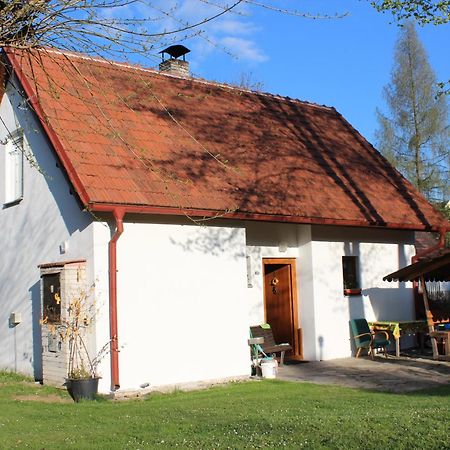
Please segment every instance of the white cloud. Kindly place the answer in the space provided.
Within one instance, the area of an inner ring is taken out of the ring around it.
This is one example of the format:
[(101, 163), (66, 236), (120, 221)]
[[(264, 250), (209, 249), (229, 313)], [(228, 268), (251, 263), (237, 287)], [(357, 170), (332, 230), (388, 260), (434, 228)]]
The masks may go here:
[[(203, 59), (215, 51), (225, 51), (243, 62), (260, 63), (268, 59), (254, 38), (261, 29), (250, 21), (250, 9), (244, 4), (199, 27), (183, 32), (178, 35), (170, 35), (160, 39), (156, 38), (154, 43), (156, 48), (178, 42), (183, 42), (183, 38), (191, 36), (200, 31), (201, 35), (188, 39), (188, 46), (194, 51), (190, 56), (192, 61), (195, 65), (195, 58)], [(230, 5), (229, 0), (215, 0), (210, 3), (200, 0), (138, 0), (137, 2), (124, 8), (107, 10), (105, 18), (122, 19), (126, 17), (140, 18), (147, 23), (146, 30), (152, 33), (159, 33), (169, 30), (174, 30), (198, 23), (221, 12), (223, 8)]]
[[(242, 61), (248, 61), (254, 63), (264, 62), (268, 59), (253, 37), (260, 29), (249, 18), (249, 10), (245, 5), (232, 10), (200, 27), (203, 36), (196, 37), (190, 44), (191, 48), (195, 50), (196, 56), (203, 55), (203, 59), (213, 51), (227, 51)], [(179, 27), (181, 23), (195, 24), (222, 11), (221, 7), (215, 5), (229, 5), (229, 0), (217, 0), (211, 3), (206, 3), (201, 0), (185, 0), (176, 2), (175, 0), (160, 0), (152, 3), (165, 11), (170, 11), (170, 16), (158, 24), (161, 29), (173, 29)], [(190, 57), (195, 59), (194, 53)]]
[(241, 38), (233, 37), (226, 37), (221, 39), (221, 43), (226, 47), (234, 54), (239, 58), (254, 62), (264, 62), (268, 60), (268, 58), (258, 46), (251, 40)]
[(230, 19), (224, 19), (222, 20), (218, 20), (214, 23), (213, 27), (216, 32), (222, 32), (227, 34), (236, 35), (246, 35), (253, 34), (261, 29), (250, 22), (242, 20)]

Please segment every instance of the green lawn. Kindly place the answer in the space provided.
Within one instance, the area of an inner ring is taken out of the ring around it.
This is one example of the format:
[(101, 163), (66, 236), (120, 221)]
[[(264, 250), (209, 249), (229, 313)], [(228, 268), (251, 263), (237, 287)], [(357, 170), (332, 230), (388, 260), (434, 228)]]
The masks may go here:
[(410, 449), (449, 449), (450, 387), (406, 395), (376, 393), (337, 387), (276, 381), (237, 383), (202, 391), (151, 396), (144, 400), (120, 401), (101, 400), (81, 403), (63, 402), (69, 395), (64, 391), (39, 386), (19, 376), (0, 372), (0, 448), (64, 449), (69, 448), (83, 449), (92, 448), (99, 449), (186, 448), (273, 448)]

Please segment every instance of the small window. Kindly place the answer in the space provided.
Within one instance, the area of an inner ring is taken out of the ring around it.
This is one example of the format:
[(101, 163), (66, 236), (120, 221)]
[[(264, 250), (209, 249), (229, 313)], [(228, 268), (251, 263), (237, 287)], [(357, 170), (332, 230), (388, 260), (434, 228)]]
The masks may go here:
[(358, 273), (359, 272), (358, 261), (358, 257), (354, 256), (343, 256), (342, 258), (344, 293), (346, 295), (359, 295), (361, 292)]
[(46, 274), (42, 276), (43, 282), (43, 309), (42, 314), (43, 318), (46, 323), (60, 323), (61, 317), (61, 301), (60, 294), (61, 296), (60, 281), (60, 272), (55, 274)]
[(6, 205), (15, 203), (19, 201), (23, 198), (23, 134), (21, 130), (15, 130), (9, 137), (5, 145), (5, 178), (4, 176), (5, 183), (4, 190), (5, 188), (4, 204)]

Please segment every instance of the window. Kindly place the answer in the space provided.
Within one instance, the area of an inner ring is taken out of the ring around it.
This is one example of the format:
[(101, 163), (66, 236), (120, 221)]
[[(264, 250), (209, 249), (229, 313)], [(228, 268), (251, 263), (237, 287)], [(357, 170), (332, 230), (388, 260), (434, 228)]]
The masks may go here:
[(358, 261), (358, 257), (354, 256), (343, 256), (342, 258), (344, 293), (346, 295), (359, 295), (361, 292), (358, 273), (359, 272)]
[(44, 320), (48, 323), (59, 323), (61, 319), (61, 299), (60, 272), (55, 274), (46, 274), (42, 276), (43, 282), (43, 308), (42, 315)]
[(4, 204), (10, 204), (15, 203), (21, 200), (23, 196), (23, 134), (21, 130), (17, 130), (9, 136), (5, 145), (5, 183), (4, 190), (5, 188)]

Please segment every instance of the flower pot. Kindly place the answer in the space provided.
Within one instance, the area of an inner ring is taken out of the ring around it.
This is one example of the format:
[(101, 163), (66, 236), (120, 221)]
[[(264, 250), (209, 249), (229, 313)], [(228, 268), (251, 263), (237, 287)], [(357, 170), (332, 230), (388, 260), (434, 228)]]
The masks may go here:
[(70, 395), (75, 402), (79, 402), (81, 399), (86, 400), (94, 400), (96, 395), (98, 391), (98, 386), (99, 376), (94, 378), (84, 379), (67, 379), (65, 385)]
[(361, 295), (362, 291), (361, 288), (354, 288), (350, 289), (344, 289), (344, 295), (347, 296), (352, 296)]

